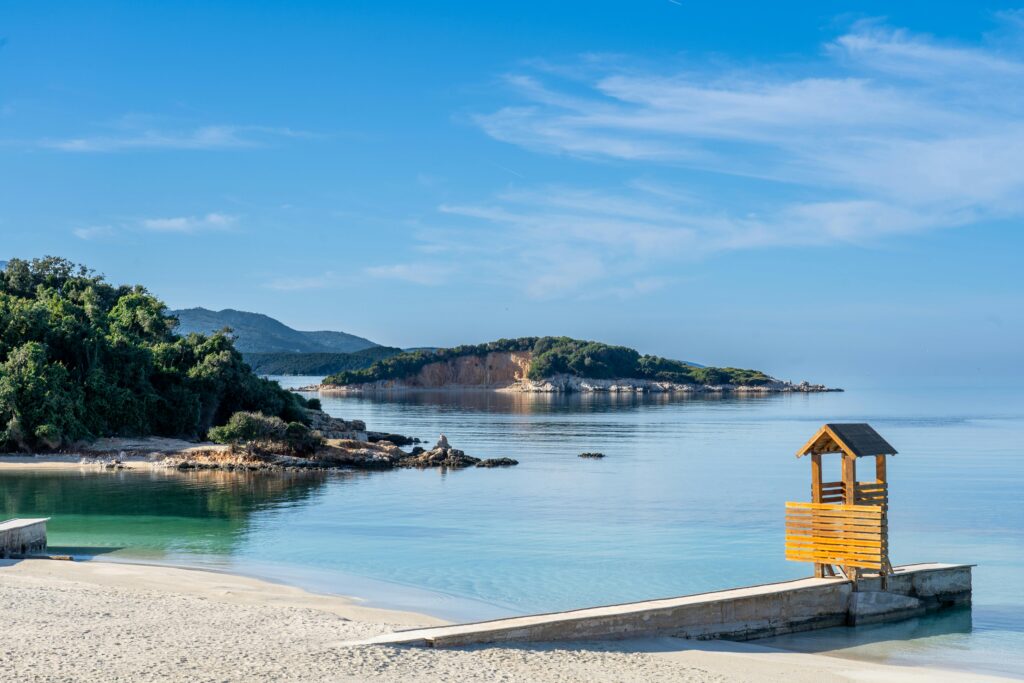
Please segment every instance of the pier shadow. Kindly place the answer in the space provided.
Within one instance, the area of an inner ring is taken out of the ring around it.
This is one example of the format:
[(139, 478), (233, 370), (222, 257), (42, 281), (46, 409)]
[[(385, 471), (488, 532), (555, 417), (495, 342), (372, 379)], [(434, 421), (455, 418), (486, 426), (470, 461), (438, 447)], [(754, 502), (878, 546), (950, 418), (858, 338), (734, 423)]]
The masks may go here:
[(950, 635), (971, 633), (973, 629), (973, 616), (971, 608), (967, 606), (946, 609), (897, 622), (863, 625), (852, 627), (837, 627), (758, 639), (748, 642), (771, 648), (808, 653), (826, 653), (895, 641), (904, 642)]
[(757, 652), (767, 654), (793, 652), (811, 654), (834, 654), (842, 650), (888, 642), (904, 642), (940, 636), (971, 633), (973, 626), (973, 618), (970, 606), (949, 609), (894, 623), (831, 628), (743, 641), (733, 641), (725, 639), (697, 640), (661, 635), (615, 640), (532, 642), (468, 645), (457, 649), (471, 650), (498, 647), (528, 651), (543, 651), (555, 648), (568, 648), (595, 652), (650, 653), (668, 653), (696, 650), (718, 652)]

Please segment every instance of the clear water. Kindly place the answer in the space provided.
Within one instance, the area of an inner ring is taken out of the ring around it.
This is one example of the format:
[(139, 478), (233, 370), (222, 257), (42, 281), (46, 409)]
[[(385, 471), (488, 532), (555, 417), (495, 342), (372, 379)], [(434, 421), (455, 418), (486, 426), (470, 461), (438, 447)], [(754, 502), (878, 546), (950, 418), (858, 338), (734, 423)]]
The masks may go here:
[[(478, 392), (405, 395), (391, 398), (322, 397), (325, 409), (336, 415), (364, 420), (374, 429), (401, 432), (432, 441), (443, 431), (455, 446), (479, 457), (513, 456), (522, 464), (512, 469), (309, 474), (288, 476), (215, 473), (19, 473), (0, 476), (0, 498), (6, 515), (51, 515), (50, 545), (108, 559), (199, 565), (279, 579), (316, 589), (367, 597), (375, 604), (426, 611), (460, 620), (554, 610), (698, 592), (807, 576), (810, 567), (783, 560), (783, 501), (808, 499), (809, 463), (793, 453), (825, 421), (870, 421), (901, 453), (889, 462), (891, 555), (894, 564), (930, 561), (976, 563), (973, 608), (889, 626), (831, 630), (772, 640), (773, 645), (909, 664), (928, 664), (1024, 676), (1024, 402), (1015, 391), (864, 389), (847, 393), (701, 400), (596, 396), (523, 396)], [(583, 460), (577, 453), (596, 450), (608, 454), (604, 460)], [(288, 378), (296, 386), (316, 378)]]

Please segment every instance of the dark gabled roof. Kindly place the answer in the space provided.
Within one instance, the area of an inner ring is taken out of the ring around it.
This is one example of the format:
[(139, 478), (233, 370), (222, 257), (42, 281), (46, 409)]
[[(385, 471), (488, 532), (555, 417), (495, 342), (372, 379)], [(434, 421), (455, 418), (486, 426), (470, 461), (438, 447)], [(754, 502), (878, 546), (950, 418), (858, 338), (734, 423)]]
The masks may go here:
[(839, 439), (857, 456), (886, 455), (893, 455), (898, 452), (867, 423), (829, 423), (828, 426)]
[(827, 453), (844, 451), (858, 457), (878, 455), (894, 455), (898, 452), (886, 441), (867, 423), (828, 423), (817, 432), (796, 455), (800, 456), (812, 453)]

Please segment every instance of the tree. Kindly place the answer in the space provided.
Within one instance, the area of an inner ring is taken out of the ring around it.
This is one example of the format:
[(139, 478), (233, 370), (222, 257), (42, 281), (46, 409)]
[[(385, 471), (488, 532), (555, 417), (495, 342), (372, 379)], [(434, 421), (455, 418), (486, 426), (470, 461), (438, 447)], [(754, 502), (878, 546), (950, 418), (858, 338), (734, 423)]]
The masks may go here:
[(305, 422), (304, 399), (252, 373), (226, 334), (176, 336), (173, 331), (176, 322), (161, 301), (141, 286), (113, 286), (85, 267), (58, 257), (29, 260), (12, 259), (0, 275), (0, 447), (25, 449), (56, 448), (82, 438), (117, 435), (199, 437), (240, 410), (257, 411), (292, 422)]

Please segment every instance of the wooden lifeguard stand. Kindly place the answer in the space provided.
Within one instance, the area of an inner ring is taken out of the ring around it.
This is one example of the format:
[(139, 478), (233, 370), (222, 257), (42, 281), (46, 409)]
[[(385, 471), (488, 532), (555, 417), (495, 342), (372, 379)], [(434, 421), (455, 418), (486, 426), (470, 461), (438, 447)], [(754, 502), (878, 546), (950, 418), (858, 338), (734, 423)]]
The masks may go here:
[[(798, 458), (809, 454), (811, 458), (811, 502), (786, 502), (786, 557), (790, 560), (814, 563), (815, 577), (837, 576), (836, 567), (840, 567), (843, 574), (855, 582), (863, 569), (875, 570), (881, 578), (883, 591), (893, 570), (888, 557), (886, 455), (894, 455), (898, 452), (867, 423), (841, 424), (830, 423), (824, 425), (796, 454)], [(838, 453), (841, 457), (841, 481), (822, 482), (822, 454)], [(873, 481), (858, 482), (856, 473), (857, 459), (866, 457), (874, 457), (875, 477)]]

